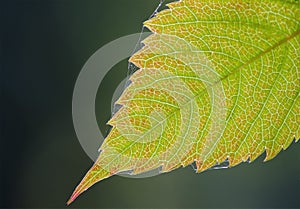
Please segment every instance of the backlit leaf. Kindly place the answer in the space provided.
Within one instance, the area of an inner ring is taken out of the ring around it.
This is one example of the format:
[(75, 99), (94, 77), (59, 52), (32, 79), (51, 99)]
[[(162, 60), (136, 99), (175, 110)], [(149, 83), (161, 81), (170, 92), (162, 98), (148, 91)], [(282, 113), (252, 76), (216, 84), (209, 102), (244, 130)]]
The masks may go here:
[(100, 148), (101, 152), (96, 163), (88, 172), (71, 197), (68, 203), (72, 202), (78, 195), (97, 182), (124, 171), (130, 171), (133, 176), (160, 167), (162, 172), (167, 172), (179, 167), (196, 163), (198, 173), (226, 160), (233, 166), (245, 161), (252, 161), (266, 151), (266, 161), (274, 158), (282, 149), (286, 149), (293, 140), (299, 140), (300, 102), (299, 98), (300, 86), (300, 10), (299, 1), (267, 0), (260, 1), (212, 0), (183, 0), (168, 5), (169, 9), (161, 11), (153, 18), (145, 22), (145, 26), (155, 33), (142, 42), (146, 45), (129, 60), (140, 69), (131, 76), (131, 83), (117, 102), (122, 107), (109, 122), (113, 128)]

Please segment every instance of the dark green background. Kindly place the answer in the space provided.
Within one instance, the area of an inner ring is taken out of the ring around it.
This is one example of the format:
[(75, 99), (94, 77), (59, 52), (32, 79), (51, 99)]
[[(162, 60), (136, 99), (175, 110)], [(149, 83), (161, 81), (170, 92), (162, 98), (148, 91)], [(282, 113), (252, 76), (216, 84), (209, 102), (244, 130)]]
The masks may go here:
[[(77, 76), (85, 62), (95, 51), (108, 42), (125, 35), (142, 31), (142, 22), (148, 18), (158, 4), (158, 0), (75, 0), (20, 0), (1, 1), (1, 142), (1, 176), (0, 207), (44, 207), (63, 208), (67, 199), (92, 163), (80, 146), (73, 127), (71, 110), (73, 89)], [(251, 164), (246, 163), (230, 169), (218, 170), (195, 174), (191, 167), (177, 170), (167, 174), (144, 179), (133, 179), (116, 176), (99, 183), (77, 199), (70, 207), (83, 208), (155, 208), (250, 207), (300, 207), (300, 144), (294, 144), (285, 152), (281, 152), (276, 159), (263, 163), (263, 156)], [(127, 74), (127, 63), (123, 60), (106, 77), (99, 89), (96, 109), (100, 128), (105, 134), (109, 129), (105, 124), (110, 116), (110, 103), (112, 94), (117, 85)]]

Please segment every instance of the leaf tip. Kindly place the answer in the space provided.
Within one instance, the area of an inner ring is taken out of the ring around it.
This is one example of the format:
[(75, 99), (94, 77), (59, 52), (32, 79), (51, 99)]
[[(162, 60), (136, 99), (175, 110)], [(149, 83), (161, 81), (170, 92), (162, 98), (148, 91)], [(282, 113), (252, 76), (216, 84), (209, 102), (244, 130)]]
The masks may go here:
[(87, 173), (76, 188), (67, 202), (67, 205), (70, 205), (75, 199), (89, 188), (96, 183), (105, 179), (115, 174), (115, 173), (109, 171), (100, 166), (99, 164), (95, 163)]
[(78, 197), (80, 193), (76, 193), (74, 192), (71, 196), (67, 202), (67, 206), (68, 206)]
[(71, 204), (75, 199), (77, 199), (78, 196), (83, 193), (86, 189), (82, 190), (83, 189), (79, 187), (81, 187), (81, 184), (79, 184), (72, 194), (68, 201), (67, 202), (67, 206)]

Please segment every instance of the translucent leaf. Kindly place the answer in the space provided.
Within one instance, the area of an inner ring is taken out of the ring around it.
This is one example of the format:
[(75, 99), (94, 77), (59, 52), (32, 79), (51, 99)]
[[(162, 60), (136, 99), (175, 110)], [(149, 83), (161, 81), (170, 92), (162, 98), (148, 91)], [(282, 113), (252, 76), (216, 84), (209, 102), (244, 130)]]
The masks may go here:
[(286, 149), (293, 140), (299, 140), (300, 134), (299, 122), (300, 118), (299, 94), (300, 90), (300, 10), (299, 1), (279, 1), (274, 0), (254, 1), (237, 1), (233, 0), (223, 1), (182, 0), (168, 5), (169, 9), (160, 12), (153, 18), (143, 24), (155, 33), (142, 42), (146, 45), (129, 60), (141, 69), (134, 73), (130, 79), (132, 82), (117, 102), (122, 107), (109, 122), (113, 128), (100, 148), (101, 152), (96, 163), (88, 172), (71, 197), (68, 203), (72, 202), (78, 195), (97, 182), (116, 174), (126, 171), (134, 175), (158, 168), (164, 173), (179, 167), (196, 163), (198, 173), (225, 161), (232, 167), (244, 161), (252, 161), (266, 151), (266, 161), (274, 158), (282, 149)]

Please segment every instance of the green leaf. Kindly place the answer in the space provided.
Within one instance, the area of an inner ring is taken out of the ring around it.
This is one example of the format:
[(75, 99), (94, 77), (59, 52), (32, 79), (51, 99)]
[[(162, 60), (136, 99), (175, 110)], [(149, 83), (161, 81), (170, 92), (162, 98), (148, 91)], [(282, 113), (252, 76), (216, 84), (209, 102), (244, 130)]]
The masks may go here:
[(228, 159), (230, 167), (245, 161), (252, 161), (266, 151), (266, 161), (274, 158), (282, 149), (286, 149), (293, 140), (299, 141), (300, 134), (299, 122), (300, 118), (299, 94), (300, 90), (300, 10), (299, 1), (268, 0), (258, 1), (183, 0), (168, 5), (169, 9), (160, 12), (153, 18), (145, 22), (145, 26), (155, 33), (143, 41), (145, 46), (129, 60), (140, 68), (130, 79), (132, 82), (117, 102), (123, 106), (108, 123), (113, 127), (100, 149), (101, 153), (97, 161), (78, 186), (69, 200), (68, 204), (84, 191), (97, 182), (123, 171), (131, 171), (133, 176), (160, 167), (162, 172), (168, 172), (178, 167), (196, 163), (198, 173)]

